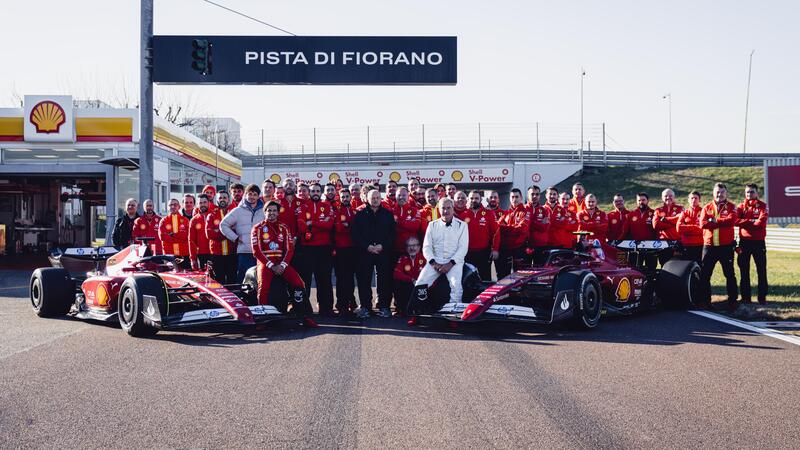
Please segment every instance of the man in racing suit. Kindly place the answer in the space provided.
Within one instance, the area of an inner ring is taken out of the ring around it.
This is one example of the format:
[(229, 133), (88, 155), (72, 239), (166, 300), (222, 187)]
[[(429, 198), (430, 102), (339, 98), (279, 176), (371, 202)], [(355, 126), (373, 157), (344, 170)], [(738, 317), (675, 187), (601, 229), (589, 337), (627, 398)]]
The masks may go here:
[(546, 208), (540, 203), (541, 191), (539, 186), (533, 185), (527, 189), (528, 201), (525, 206), (531, 217), (528, 240), (528, 250), (531, 254), (531, 258), (528, 258), (529, 261), (543, 261), (549, 251), (548, 244), (548, 235), (550, 224), (550, 216)]
[[(265, 219), (253, 227), (251, 234), (251, 241), (252, 251), (257, 263), (257, 291), (258, 305), (270, 305), (269, 296), (270, 287), (275, 276), (280, 277), (287, 283), (292, 294), (290, 298), (294, 301), (292, 312), (305, 319), (305, 323), (312, 327), (317, 325), (310, 318), (312, 311), (310, 302), (304, 294), (305, 284), (296, 270), (289, 265), (294, 253), (294, 246), (289, 227), (277, 220), (280, 206), (276, 201), (270, 201), (265, 208)], [(285, 312), (283, 305), (275, 304), (276, 308)]]
[(694, 261), (700, 264), (703, 245), (703, 231), (700, 226), (700, 214), (703, 208), (700, 205), (701, 197), (699, 191), (692, 191), (688, 196), (688, 205), (678, 216), (676, 227), (679, 237), (679, 241), (681, 245), (681, 259)]
[[(677, 223), (678, 215), (683, 211), (683, 207), (675, 203), (675, 193), (670, 189), (665, 189), (662, 193), (662, 197), (663, 205), (655, 209), (654, 213), (653, 228), (658, 234), (658, 239), (676, 241), (680, 238), (677, 229)], [(658, 255), (659, 262), (662, 266), (674, 255), (674, 250), (671, 248), (660, 251)]]
[(497, 272), (498, 280), (503, 278), (511, 273), (512, 269), (526, 260), (527, 255), (525, 251), (526, 247), (526, 243), (529, 235), (530, 219), (530, 214), (522, 201), (522, 194), (519, 189), (513, 188), (510, 193), (510, 207), (502, 217), (498, 223), (501, 237), (499, 258), (495, 261)]
[(578, 214), (578, 231), (587, 231), (593, 234), (586, 239), (590, 242), (597, 238), (601, 243), (605, 243), (607, 238), (608, 223), (606, 213), (597, 208), (597, 200), (595, 194), (589, 194), (585, 196), (585, 209)]
[(150, 199), (143, 201), (144, 214), (135, 220), (132, 232), (132, 238), (136, 244), (140, 244), (145, 241), (137, 241), (138, 238), (153, 238), (153, 241), (148, 241), (152, 254), (157, 255), (163, 254), (162, 246), (158, 233), (158, 227), (161, 217), (154, 213), (154, 202)]
[(614, 209), (607, 214), (608, 224), (608, 232), (607, 237), (609, 241), (615, 241), (624, 239), (624, 225), (629, 211), (625, 208), (624, 197), (620, 194), (616, 194), (613, 198), (613, 203)]
[(205, 268), (207, 262), (211, 261), (211, 254), (209, 244), (209, 240), (205, 229), (206, 217), (210, 213), (209, 204), (211, 203), (209, 197), (205, 194), (199, 194), (197, 203), (196, 212), (189, 222), (189, 230), (188, 234), (189, 252), (191, 264), (193, 270), (200, 270)]
[(444, 275), (450, 287), (450, 302), (460, 303), (462, 299), (462, 274), (465, 257), (469, 247), (469, 232), (467, 224), (454, 217), (454, 201), (447, 197), (439, 201), (439, 207), (441, 218), (429, 224), (424, 239), (422, 253), (427, 262), (420, 272), (415, 286), (425, 285), (429, 286), (441, 276)]
[(228, 192), (221, 190), (216, 194), (217, 202), (217, 207), (214, 211), (207, 214), (205, 227), (206, 235), (209, 240), (209, 248), (212, 255), (212, 263), (216, 280), (223, 284), (231, 284), (236, 283), (237, 265), (236, 244), (232, 241), (226, 238), (220, 229), (220, 224), (222, 220), (229, 211), (229, 202), (230, 198)]

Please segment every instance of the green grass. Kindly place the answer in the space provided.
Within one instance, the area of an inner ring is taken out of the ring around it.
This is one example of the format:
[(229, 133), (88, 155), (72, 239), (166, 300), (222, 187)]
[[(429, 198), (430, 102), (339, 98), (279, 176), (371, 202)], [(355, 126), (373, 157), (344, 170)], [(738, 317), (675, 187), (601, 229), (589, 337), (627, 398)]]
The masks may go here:
[[(768, 303), (764, 306), (756, 304), (742, 305), (730, 315), (739, 319), (764, 321), (775, 320), (800, 320), (800, 271), (796, 268), (800, 267), (800, 253), (792, 252), (768, 251), (767, 258), (767, 266), (769, 286)], [(712, 301), (719, 302), (724, 302), (727, 298), (725, 294), (725, 282), (721, 267), (717, 264), (712, 279)], [(757, 299), (757, 277), (754, 265), (751, 260), (751, 272), (750, 276), (753, 302)], [(740, 272), (736, 265), (737, 284), (740, 280)]]
[(577, 181), (581, 181), (589, 193), (595, 194), (598, 198), (598, 203), (601, 209), (607, 212), (613, 209), (612, 202), (614, 194), (620, 193), (624, 196), (628, 210), (635, 208), (637, 192), (643, 191), (649, 193), (651, 206), (655, 207), (661, 204), (660, 197), (662, 189), (671, 188), (676, 192), (676, 201), (680, 204), (685, 204), (688, 193), (697, 189), (702, 195), (703, 203), (710, 201), (713, 185), (717, 182), (726, 183), (729, 191), (729, 199), (737, 205), (742, 199), (745, 184), (756, 183), (760, 188), (763, 184), (763, 167), (702, 167), (679, 169), (640, 169), (628, 167), (610, 167), (597, 169), (587, 169), (581, 174), (568, 178), (556, 186), (560, 192), (566, 191), (571, 192), (571, 186)]

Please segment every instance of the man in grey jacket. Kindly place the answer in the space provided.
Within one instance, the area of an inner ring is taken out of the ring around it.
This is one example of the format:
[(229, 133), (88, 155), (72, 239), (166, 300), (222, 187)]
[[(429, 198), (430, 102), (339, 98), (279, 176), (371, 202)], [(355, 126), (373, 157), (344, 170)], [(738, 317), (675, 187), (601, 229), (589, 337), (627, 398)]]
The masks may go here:
[(259, 223), (264, 220), (263, 202), (260, 198), (260, 188), (254, 184), (249, 184), (246, 189), (241, 203), (224, 217), (220, 223), (219, 227), (222, 234), (237, 245), (237, 282), (242, 282), (246, 272), (249, 268), (255, 266), (256, 261), (253, 255), (250, 240), (252, 228)]

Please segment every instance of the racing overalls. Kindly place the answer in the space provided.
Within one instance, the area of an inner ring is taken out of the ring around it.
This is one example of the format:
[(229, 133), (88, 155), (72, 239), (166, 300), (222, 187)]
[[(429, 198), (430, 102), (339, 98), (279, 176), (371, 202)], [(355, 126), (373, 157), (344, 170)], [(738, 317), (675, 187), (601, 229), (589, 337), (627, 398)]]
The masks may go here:
[[(251, 244), (254, 256), (257, 262), (257, 278), (258, 282), (257, 291), (258, 304), (263, 305), (269, 304), (269, 292), (272, 281), (275, 274), (272, 268), (277, 265), (282, 266), (285, 271), (280, 275), (295, 292), (293, 299), (299, 304), (295, 304), (295, 308), (299, 307), (302, 314), (310, 314), (311, 306), (307, 299), (302, 295), (305, 285), (297, 271), (289, 265), (294, 254), (294, 247), (291, 234), (288, 226), (278, 221), (272, 222), (265, 219), (253, 227), (251, 234)], [(298, 302), (297, 290), (300, 294)]]

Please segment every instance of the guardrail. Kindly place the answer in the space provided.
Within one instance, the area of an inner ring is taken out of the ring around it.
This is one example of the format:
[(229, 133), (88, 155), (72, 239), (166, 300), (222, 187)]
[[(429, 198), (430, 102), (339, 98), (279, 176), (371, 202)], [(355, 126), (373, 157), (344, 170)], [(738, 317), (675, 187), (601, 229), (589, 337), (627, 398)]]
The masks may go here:
[(766, 241), (766, 246), (768, 250), (795, 252), (800, 252), (800, 228), (782, 228), (769, 226), (767, 229)]
[(627, 166), (669, 167), (715, 166), (762, 166), (765, 159), (796, 157), (798, 153), (755, 153), (751, 154), (733, 153), (673, 153), (622, 151), (587, 151), (573, 150), (539, 149), (470, 149), (439, 151), (435, 150), (417, 151), (401, 151), (328, 153), (244, 155), (240, 156), (244, 167), (280, 166), (295, 165), (301, 166), (348, 165), (358, 164), (379, 165), (447, 162), (453, 163), (541, 161), (556, 162), (582, 162), (587, 167)]

